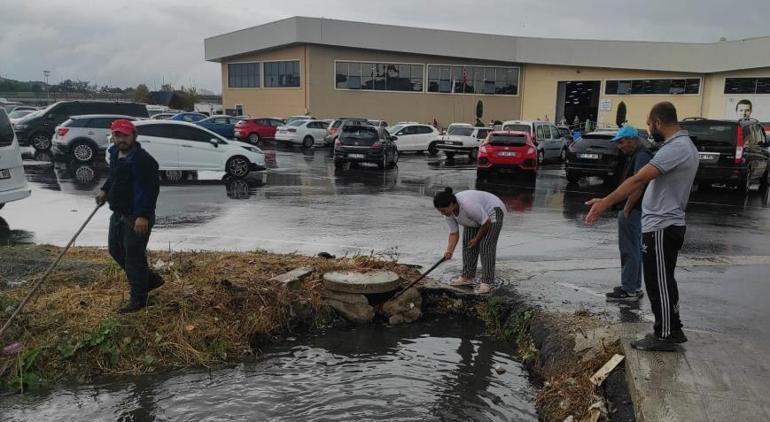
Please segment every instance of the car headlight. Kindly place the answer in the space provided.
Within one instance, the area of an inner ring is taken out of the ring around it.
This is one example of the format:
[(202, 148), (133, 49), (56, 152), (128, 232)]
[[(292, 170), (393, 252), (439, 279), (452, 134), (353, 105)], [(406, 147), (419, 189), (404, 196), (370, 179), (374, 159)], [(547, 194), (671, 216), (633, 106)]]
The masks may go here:
[(249, 146), (242, 146), (242, 148), (249, 151), (253, 153), (261, 153), (261, 151), (257, 148)]
[(13, 125), (13, 129), (16, 130), (23, 130), (27, 128), (27, 125), (25, 124), (15, 124), (17, 125)]

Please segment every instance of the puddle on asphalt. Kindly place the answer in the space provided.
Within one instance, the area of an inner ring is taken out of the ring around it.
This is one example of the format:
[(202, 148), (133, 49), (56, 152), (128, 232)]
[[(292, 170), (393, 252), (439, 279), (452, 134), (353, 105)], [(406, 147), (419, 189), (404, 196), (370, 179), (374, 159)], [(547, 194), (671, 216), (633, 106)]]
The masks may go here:
[[(0, 399), (0, 411), (6, 420), (297, 420), (305, 421), (336, 420), (426, 421), (437, 420), (510, 421), (537, 421), (533, 400), (534, 394), (523, 369), (509, 353), (510, 348), (484, 335), (484, 326), (479, 321), (450, 317), (441, 318), (398, 327), (367, 326), (344, 330), (335, 329), (304, 337), (292, 338), (270, 349), (258, 360), (212, 371), (200, 370), (175, 371), (159, 375), (117, 378), (91, 385), (65, 387), (41, 395), (9, 396)], [(505, 372), (498, 375), (494, 366), (504, 367)]]

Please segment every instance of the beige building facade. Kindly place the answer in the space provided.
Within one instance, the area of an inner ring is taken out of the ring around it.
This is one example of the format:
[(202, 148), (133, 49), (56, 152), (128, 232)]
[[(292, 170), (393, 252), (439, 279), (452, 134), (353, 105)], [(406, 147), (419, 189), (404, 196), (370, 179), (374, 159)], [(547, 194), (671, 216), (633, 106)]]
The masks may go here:
[[(770, 49), (770, 37), (737, 43), (690, 44), (534, 39), (411, 28), (309, 18), (291, 18), (205, 40), (206, 60), (221, 62), (223, 106), (230, 111), (263, 118), (306, 114), (321, 118), (346, 116), (399, 121), (438, 122), (441, 127), (453, 122), (475, 122), (477, 103), (483, 103), (482, 121), (521, 119), (574, 123), (590, 120), (600, 127), (616, 127), (620, 103), (626, 106), (626, 122), (643, 127), (651, 106), (662, 100), (676, 104), (680, 117), (734, 118), (737, 103), (751, 101), (753, 117), (770, 122), (770, 61), (756, 61), (756, 54)], [(639, 60), (639, 54), (651, 59)], [(599, 57), (596, 50), (607, 52)]]

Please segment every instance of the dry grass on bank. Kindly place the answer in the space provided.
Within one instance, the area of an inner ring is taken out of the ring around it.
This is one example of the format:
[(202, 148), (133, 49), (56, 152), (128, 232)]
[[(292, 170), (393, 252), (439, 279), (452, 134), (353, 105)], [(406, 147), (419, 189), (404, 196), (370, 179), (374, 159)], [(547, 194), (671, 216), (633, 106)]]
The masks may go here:
[[(416, 274), (415, 270), (375, 257), (358, 257), (336, 260), (256, 252), (239, 253), (211, 252), (151, 253), (151, 264), (159, 259), (171, 264), (163, 275), (167, 283), (151, 294), (151, 306), (135, 314), (119, 315), (114, 311), (128, 298), (128, 286), (123, 273), (104, 250), (89, 248), (76, 248), (69, 251), (64, 261), (80, 262), (85, 266), (102, 265), (99, 275), (89, 283), (71, 282), (59, 275), (53, 277), (27, 306), (3, 337), (2, 346), (18, 340), (25, 350), (17, 356), (0, 355), (0, 382), (18, 390), (22, 385), (33, 385), (42, 379), (50, 383), (72, 375), (82, 380), (98, 374), (137, 374), (160, 368), (209, 365), (254, 354), (249, 341), (258, 335), (285, 332), (299, 317), (312, 324), (323, 315), (320, 296), (321, 276), (325, 271), (351, 269), (390, 269), (409, 279)], [(298, 289), (288, 290), (270, 278), (300, 266), (313, 266), (315, 270)], [(4, 322), (27, 292), (28, 286), (0, 292), (0, 316)], [(53, 252), (57, 249), (45, 246)]]

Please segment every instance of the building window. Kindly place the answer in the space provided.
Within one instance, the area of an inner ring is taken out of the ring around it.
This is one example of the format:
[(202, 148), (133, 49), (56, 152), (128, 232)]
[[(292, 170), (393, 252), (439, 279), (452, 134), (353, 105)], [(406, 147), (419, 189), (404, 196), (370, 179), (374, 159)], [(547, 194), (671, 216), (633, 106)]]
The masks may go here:
[(428, 65), (428, 92), (449, 93), (461, 93), (487, 95), (517, 95), (518, 91), (519, 69), (514, 67), (466, 66), (446, 65)]
[(299, 61), (279, 61), (277, 62), (264, 62), (265, 76), (265, 87), (300, 87), (300, 80)]
[(336, 63), (335, 78), (336, 89), (396, 91), (417, 92), (423, 91), (424, 73), (424, 64), (408, 64), (340, 61)]
[(700, 89), (700, 79), (695, 78), (691, 79), (651, 79), (629, 80), (607, 80), (605, 83), (605, 95), (626, 95), (630, 94), (639, 95), (667, 95), (690, 94), (698, 94)]
[(770, 78), (726, 78), (724, 93), (727, 94), (770, 94)]
[(260, 63), (233, 63), (228, 65), (228, 88), (255, 88), (260, 87)]

